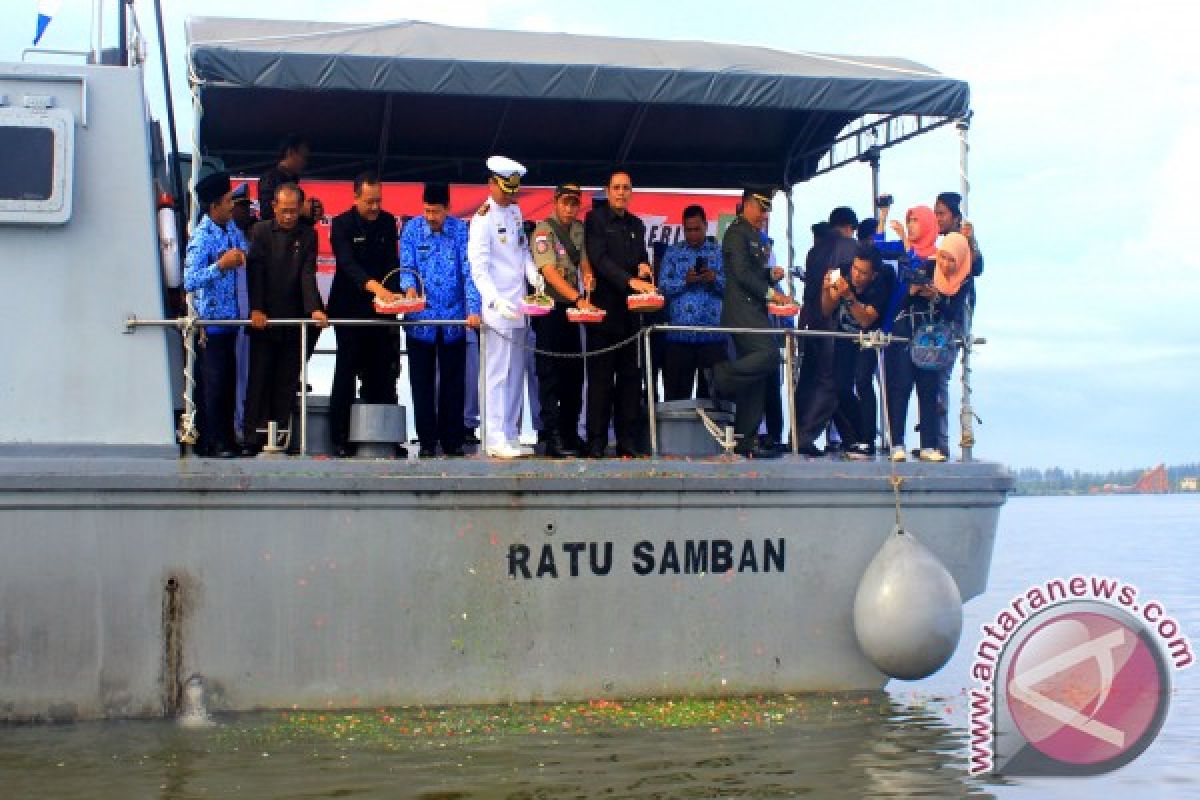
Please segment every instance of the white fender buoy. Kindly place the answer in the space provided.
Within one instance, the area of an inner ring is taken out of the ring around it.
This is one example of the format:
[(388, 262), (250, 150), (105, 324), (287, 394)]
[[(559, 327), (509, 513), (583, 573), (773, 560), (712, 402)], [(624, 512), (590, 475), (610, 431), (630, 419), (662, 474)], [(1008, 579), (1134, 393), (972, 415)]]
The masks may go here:
[(963, 620), (961, 595), (954, 579), (936, 556), (913, 536), (897, 526), (867, 567), (859, 584), (854, 603), (854, 624), (856, 637), (864, 654), (884, 674), (903, 680), (917, 680), (931, 675), (943, 666), (954, 653), (961, 634)]
[(186, 728), (203, 728), (210, 727), (215, 724), (207, 711), (205, 696), (205, 684), (203, 678), (198, 675), (192, 675), (185, 684), (182, 694), (182, 708), (178, 721), (180, 726)]

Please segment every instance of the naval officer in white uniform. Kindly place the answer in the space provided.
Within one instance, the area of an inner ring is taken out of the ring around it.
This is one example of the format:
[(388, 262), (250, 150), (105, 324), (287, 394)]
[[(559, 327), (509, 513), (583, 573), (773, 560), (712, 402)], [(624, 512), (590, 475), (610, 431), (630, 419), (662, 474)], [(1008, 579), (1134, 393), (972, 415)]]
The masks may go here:
[(515, 458), (525, 454), (518, 443), (524, 386), (526, 322), (518, 307), (527, 292), (527, 281), (538, 288), (543, 280), (535, 267), (524, 232), (522, 215), (515, 199), (526, 169), (516, 161), (502, 156), (488, 158), (490, 200), (483, 205), (472, 219), (469, 228), (468, 256), (472, 278), (481, 295), (483, 330), (486, 348), (486, 360), (483, 366), (486, 397), (486, 438), (484, 445), (487, 455), (500, 458)]

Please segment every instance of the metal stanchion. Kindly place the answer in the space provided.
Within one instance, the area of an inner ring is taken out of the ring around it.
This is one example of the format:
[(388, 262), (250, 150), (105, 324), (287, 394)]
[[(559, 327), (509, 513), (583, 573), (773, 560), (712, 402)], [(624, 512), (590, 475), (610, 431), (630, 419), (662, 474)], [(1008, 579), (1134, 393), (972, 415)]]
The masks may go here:
[(644, 350), (644, 364), (646, 379), (646, 386), (648, 409), (648, 421), (650, 430), (651, 457), (658, 457), (654, 378), (652, 360), (651, 332), (654, 330), (654, 326), (642, 330)]
[(479, 350), (479, 365), (477, 381), (478, 400), (480, 415), (480, 453), (486, 456), (488, 444), (486, 375), (486, 325), (481, 323), (478, 334)]
[(308, 323), (300, 325), (301, 370), (300, 375), (300, 426), (299, 455), (303, 457), (307, 454), (307, 409), (308, 380), (307, 365), (308, 343)]
[(787, 406), (787, 416), (789, 420), (789, 429), (790, 451), (792, 455), (798, 455), (798, 429), (795, 411), (794, 338), (790, 330), (785, 335), (785, 362), (784, 369), (785, 395)]

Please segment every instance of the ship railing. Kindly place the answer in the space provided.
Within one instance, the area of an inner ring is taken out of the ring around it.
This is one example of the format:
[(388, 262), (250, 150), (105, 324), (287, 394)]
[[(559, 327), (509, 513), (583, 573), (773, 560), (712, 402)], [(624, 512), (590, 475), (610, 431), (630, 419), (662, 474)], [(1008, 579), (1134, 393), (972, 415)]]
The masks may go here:
[[(851, 340), (875, 352), (877, 360), (876, 378), (879, 390), (881, 418), (879, 424), (885, 448), (891, 450), (885, 350), (891, 344), (908, 344), (908, 338), (878, 331), (859, 333), (777, 327), (757, 328), (653, 324), (642, 327), (623, 347), (637, 340), (636, 351), (645, 375), (646, 399), (652, 457), (659, 455), (656, 406), (658, 394), (652, 339), (653, 335), (674, 332), (716, 333), (779, 337), (783, 355), (784, 413), (788, 423), (790, 452), (796, 456), (800, 447), (795, 409), (795, 398), (798, 363), (797, 347), (804, 338), (815, 338)], [(193, 446), (196, 442), (194, 390), (195, 386), (196, 340), (201, 330), (211, 327), (252, 327), (251, 320), (205, 320), (192, 316), (169, 319), (141, 319), (131, 315), (125, 321), (126, 333), (145, 327), (172, 328), (180, 331), (184, 340), (184, 408), (180, 431), (181, 443)], [(986, 339), (968, 334), (957, 336), (955, 344), (961, 357), (960, 445), (962, 461), (973, 461), (974, 425), (978, 420), (971, 403), (971, 354), (974, 346), (986, 344)], [(299, 410), (299, 455), (308, 453), (308, 347), (310, 328), (321, 324), (311, 318), (269, 319), (266, 327), (299, 327), (301, 360)], [(466, 320), (328, 319), (327, 326), (396, 328), (397, 332), (409, 326), (467, 327)], [(486, 364), (487, 337), (479, 335), (479, 404), (482, 441), (486, 441), (487, 400), (482, 365)], [(578, 358), (588, 356), (584, 354), (563, 353), (563, 357)], [(554, 353), (538, 352), (553, 357)]]

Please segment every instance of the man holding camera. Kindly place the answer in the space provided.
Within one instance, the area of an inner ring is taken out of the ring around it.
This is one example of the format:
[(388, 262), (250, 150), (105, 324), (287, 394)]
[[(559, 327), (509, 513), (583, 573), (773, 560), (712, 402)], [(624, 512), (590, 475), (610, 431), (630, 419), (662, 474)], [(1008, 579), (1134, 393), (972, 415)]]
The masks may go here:
[[(720, 249), (707, 238), (708, 225), (704, 209), (698, 205), (691, 205), (683, 211), (684, 242), (669, 246), (664, 255), (660, 272), (660, 288), (667, 301), (668, 324), (683, 326), (718, 326), (720, 321), (725, 282)], [(691, 399), (698, 375), (727, 359), (726, 334), (685, 331), (671, 331), (666, 334), (666, 353), (663, 374), (666, 401)], [(707, 383), (702, 380), (698, 396), (708, 396)]]

